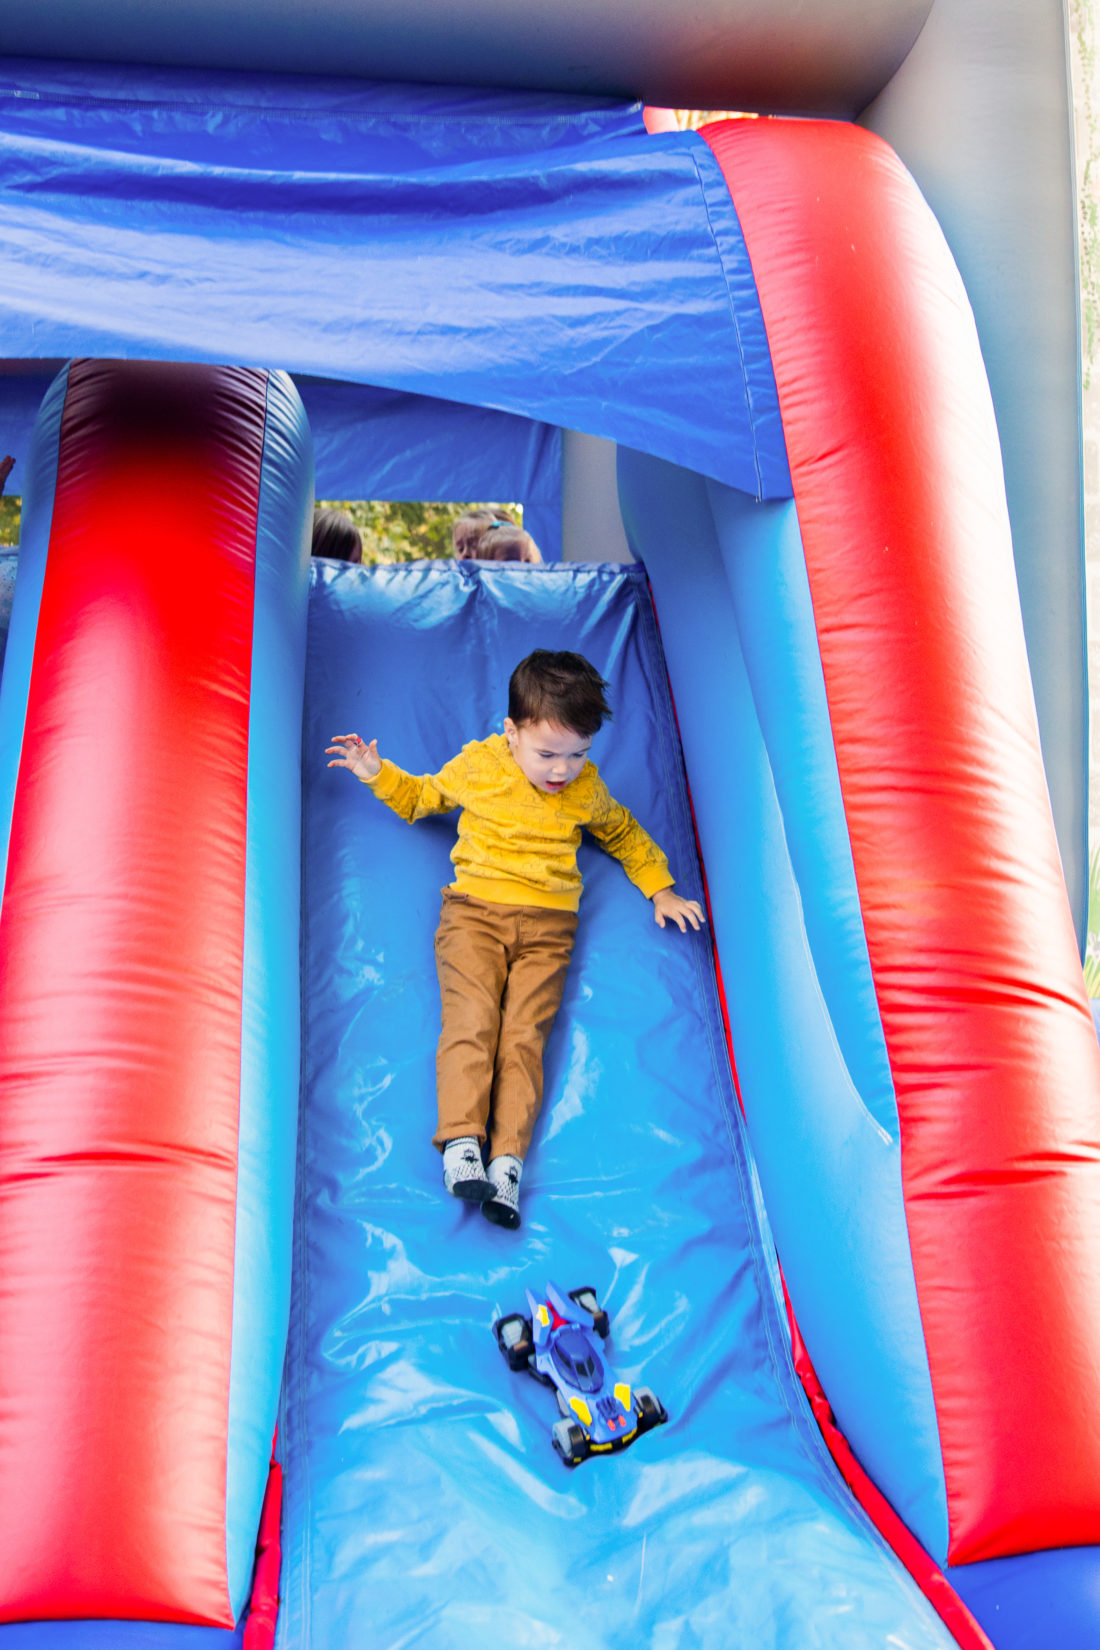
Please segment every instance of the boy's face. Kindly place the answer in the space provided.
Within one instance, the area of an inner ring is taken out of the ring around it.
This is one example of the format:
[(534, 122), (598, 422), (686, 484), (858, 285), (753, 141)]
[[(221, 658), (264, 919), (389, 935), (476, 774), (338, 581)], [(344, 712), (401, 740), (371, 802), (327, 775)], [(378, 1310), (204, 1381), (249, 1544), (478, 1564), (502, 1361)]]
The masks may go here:
[(504, 729), (512, 755), (524, 775), (536, 788), (551, 794), (558, 792), (578, 776), (586, 763), (593, 738), (549, 722), (516, 724), (509, 718), (504, 718)]

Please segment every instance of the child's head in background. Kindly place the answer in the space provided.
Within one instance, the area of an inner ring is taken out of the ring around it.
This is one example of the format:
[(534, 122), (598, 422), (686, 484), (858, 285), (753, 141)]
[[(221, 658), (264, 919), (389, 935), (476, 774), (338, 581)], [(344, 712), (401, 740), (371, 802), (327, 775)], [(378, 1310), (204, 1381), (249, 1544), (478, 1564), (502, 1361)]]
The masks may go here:
[(313, 556), (346, 561), (352, 563), (360, 563), (362, 558), (362, 541), (361, 534), (349, 515), (341, 510), (329, 508), (317, 508), (314, 512), (311, 552)]
[(464, 512), (452, 525), (452, 541), (455, 559), (474, 559), (480, 556), (480, 542), (485, 533), (495, 526), (516, 526), (506, 510), (493, 511), (483, 507)]
[(542, 564), (541, 553), (531, 536), (521, 528), (511, 523), (493, 523), (481, 536), (476, 553), (478, 559)]

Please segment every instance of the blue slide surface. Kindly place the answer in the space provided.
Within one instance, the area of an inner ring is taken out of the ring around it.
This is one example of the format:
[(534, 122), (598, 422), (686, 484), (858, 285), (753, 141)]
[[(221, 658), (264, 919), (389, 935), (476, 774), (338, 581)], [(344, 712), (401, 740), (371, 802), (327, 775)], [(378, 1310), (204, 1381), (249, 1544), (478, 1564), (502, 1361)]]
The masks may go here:
[[(432, 944), (455, 829), (448, 818), (406, 826), (322, 754), (332, 735), (356, 730), (411, 772), (434, 771), (465, 742), (501, 729), (511, 668), (535, 646), (580, 650), (609, 678), (614, 716), (592, 752), (611, 789), (665, 847), (683, 892), (701, 892), (687, 793), (661, 651), (641, 569), (590, 565), (537, 568), (441, 563), (367, 569), (318, 562), (311, 597), (305, 733), (305, 1059), (291, 1335), (280, 1437), (286, 1477), (280, 1650), (413, 1646), (460, 1650), (492, 1642), (583, 1650), (768, 1650), (941, 1650), (954, 1642), (843, 1487), (829, 1460), (791, 1365), (775, 1267), (729, 1075), (708, 936), (658, 930), (646, 901), (593, 842), (581, 849), (585, 887), (575, 959), (546, 1059), (546, 1100), (523, 1181), (523, 1230), (508, 1234), (445, 1196), (432, 1136), (438, 1003)], [(593, 1284), (612, 1317), (607, 1359), (625, 1379), (654, 1388), (671, 1420), (621, 1455), (566, 1470), (550, 1447), (555, 1395), (503, 1363), (491, 1324), (551, 1278), (564, 1288)]]

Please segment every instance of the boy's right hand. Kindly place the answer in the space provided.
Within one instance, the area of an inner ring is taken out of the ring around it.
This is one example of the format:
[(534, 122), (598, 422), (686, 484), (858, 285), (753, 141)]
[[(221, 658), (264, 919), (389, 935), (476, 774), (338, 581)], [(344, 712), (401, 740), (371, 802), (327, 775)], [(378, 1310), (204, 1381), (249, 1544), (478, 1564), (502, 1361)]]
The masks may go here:
[(330, 767), (346, 767), (362, 780), (372, 780), (381, 770), (381, 760), (378, 753), (376, 738), (367, 745), (356, 733), (342, 736), (333, 736), (334, 743), (326, 749), (326, 754), (335, 758), (326, 765)]

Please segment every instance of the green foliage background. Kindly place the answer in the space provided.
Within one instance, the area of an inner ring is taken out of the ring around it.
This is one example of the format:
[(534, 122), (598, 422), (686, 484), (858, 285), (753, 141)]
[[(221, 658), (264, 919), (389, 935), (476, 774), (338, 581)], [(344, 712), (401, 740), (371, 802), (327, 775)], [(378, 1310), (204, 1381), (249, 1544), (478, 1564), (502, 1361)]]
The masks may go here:
[(507, 501), (447, 502), (318, 500), (318, 507), (344, 510), (363, 534), (363, 564), (449, 558), (453, 555), (451, 532), (453, 522), (466, 511), (474, 508), (503, 509), (522, 526), (522, 504)]
[(1100, 849), (1094, 849), (1090, 855), (1089, 874), (1088, 927), (1084, 967), (1086, 987), (1089, 998), (1100, 998)]
[[(345, 510), (363, 534), (363, 563), (402, 562), (424, 559), (448, 558), (452, 556), (451, 524), (467, 510), (480, 507), (506, 511), (522, 526), (523, 506), (513, 501), (405, 502), (346, 500), (318, 500), (318, 506)], [(0, 496), (0, 546), (18, 545), (21, 501), (18, 496)]]
[(5, 496), (0, 498), (0, 546), (13, 546), (18, 544), (19, 538), (20, 508), (21, 500), (17, 497)]

